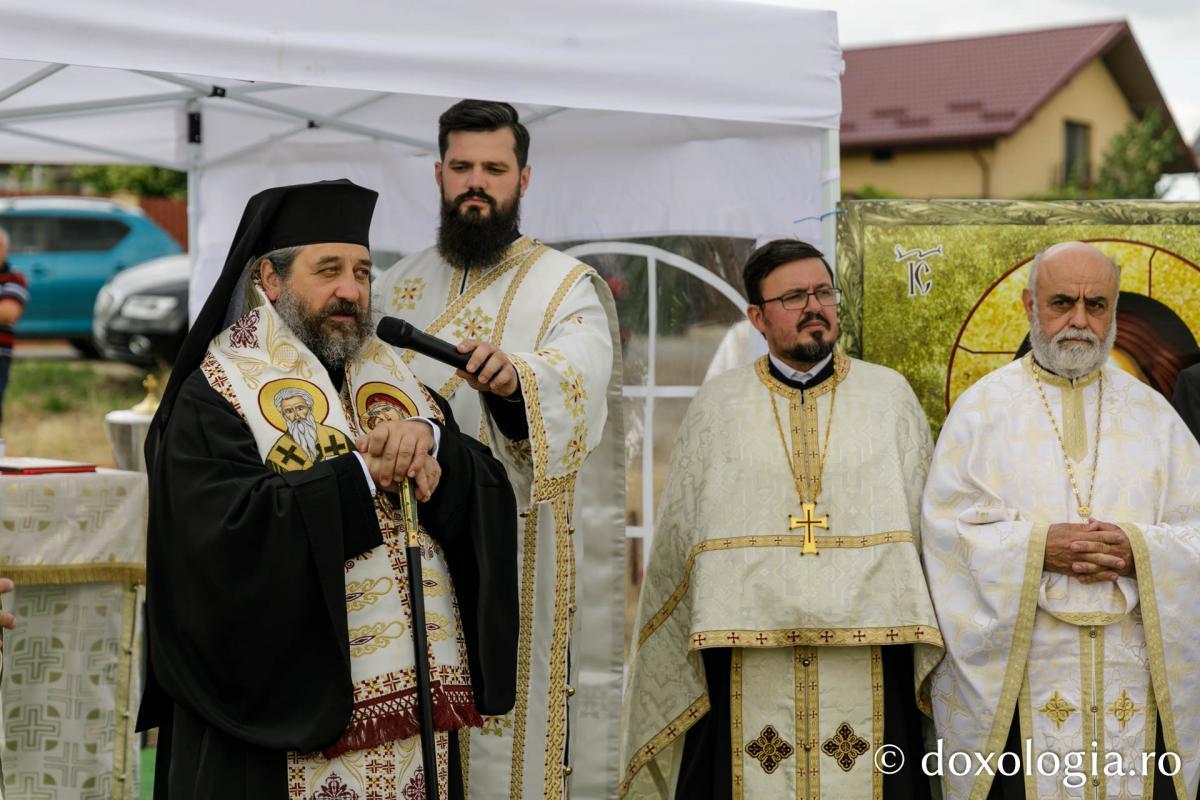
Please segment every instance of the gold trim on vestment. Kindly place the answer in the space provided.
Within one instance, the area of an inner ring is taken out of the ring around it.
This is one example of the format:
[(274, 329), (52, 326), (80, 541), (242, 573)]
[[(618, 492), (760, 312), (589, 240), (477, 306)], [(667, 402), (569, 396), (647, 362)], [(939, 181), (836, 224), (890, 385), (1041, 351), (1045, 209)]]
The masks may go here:
[(121, 616), (122, 634), (119, 644), (116, 695), (116, 714), (117, 722), (112, 745), (113, 763), (112, 800), (137, 800), (133, 789), (134, 782), (131, 770), (134, 760), (134, 747), (137, 737), (133, 729), (136, 715), (132, 711), (132, 691), (134, 671), (140, 666), (137, 618), (141, 593), (138, 584), (130, 584), (123, 587)]
[[(884, 744), (885, 731), (884, 680), (882, 661), (882, 650), (880, 646), (871, 646), (871, 669), (873, 713), (872, 752), (877, 752)], [(872, 757), (872, 800), (883, 800), (883, 774)]]
[(575, 603), (575, 554), (573, 545), (571, 511), (574, 502), (573, 491), (567, 491), (557, 496), (552, 502), (554, 520), (556, 568), (554, 613), (550, 651), (550, 668), (547, 695), (547, 730), (546, 734), (544, 800), (557, 800), (564, 796), (565, 786), (564, 770), (568, 732), (567, 716), (568, 654), (570, 646), (571, 620), (568, 608)]
[(1071, 387), (1061, 390), (1060, 399), (1062, 422), (1063, 446), (1069, 457), (1076, 462), (1081, 462), (1086, 458), (1089, 448), (1086, 426), (1086, 414), (1083, 397), (1083, 389)]
[[(1096, 626), (1078, 627), (1079, 649), (1081, 735), (1082, 740), (1080, 749), (1084, 752), (1087, 764), (1100, 763), (1104, 752), (1104, 708), (1103, 701), (1104, 629)], [(1093, 800), (1106, 797), (1103, 775), (1089, 775), (1084, 786), (1083, 797)]]
[[(515, 259), (519, 255), (524, 255), (525, 251), (515, 252), (520, 244), (527, 242), (530, 251), (541, 246), (522, 236), (508, 248), (496, 267), (468, 286), (462, 293), (455, 296), (456, 286), (461, 285), (461, 276), (457, 271), (454, 277), (459, 279), (451, 283), (450, 296), (442, 313), (425, 328), (425, 332), (431, 335), (436, 335), (460, 313), (468, 304), (505, 274), (516, 267), (517, 262), (513, 260), (508, 263), (503, 263), (509, 259)], [(415, 351), (406, 350), (400, 358), (408, 365), (416, 355)]]
[[(498, 310), (496, 322), (487, 341), (494, 346), (499, 347), (503, 337), (509, 315), (517, 292), (533, 266), (547, 249), (535, 243), (535, 246), (522, 262), (518, 272), (509, 283)], [(449, 399), (464, 380), (455, 374), (440, 388), (438, 393), (443, 397)]]
[(540, 508), (535, 505), (528, 508), (525, 517), (520, 596), (520, 626), (518, 636), (518, 654), (516, 699), (513, 711), (513, 739), (510, 788), (510, 797), (522, 797), (523, 786), (525, 730), (527, 722), (529, 691), (531, 678), (533, 622), (536, 583), (535, 576)]
[(540, 350), (545, 336), (549, 329), (558, 310), (566, 296), (578, 281), (581, 276), (592, 270), (588, 265), (581, 262), (572, 269), (556, 290), (548, 305), (542, 322), (535, 340), (534, 350)]
[[(1174, 710), (1170, 697), (1161, 632), (1161, 620), (1157, 604), (1150, 553), (1140, 526), (1130, 523), (1117, 523), (1130, 541), (1136, 567), (1144, 634), (1150, 663), (1151, 689), (1155, 696), (1159, 717), (1162, 721), (1165, 751), (1179, 754), (1180, 752), (1174, 717)], [(1182, 769), (1172, 778), (1177, 797), (1187, 797), (1187, 792)]]
[(805, 784), (808, 766), (807, 713), (807, 706), (805, 700), (805, 690), (807, 682), (807, 674), (803, 665), (805, 648), (793, 646), (793, 698), (796, 717), (794, 721), (795, 725), (796, 756), (794, 769), (795, 773), (797, 800), (801, 800), (806, 795)]
[[(707, 694), (702, 694), (665, 727), (647, 741), (630, 759), (625, 776), (618, 788), (618, 797), (623, 797), (627, 794), (631, 780), (641, 769), (679, 737), (683, 735), (700, 719), (709, 712), (711, 705)], [(655, 781), (666, 794), (668, 790), (660, 775), (656, 774)]]
[(730, 654), (730, 722), (731, 772), (731, 800), (743, 800), (744, 780), (742, 750), (743, 725), (742, 720), (742, 652), (739, 648), (732, 648)]
[[(1143, 753), (1155, 752), (1157, 744), (1156, 738), (1157, 730), (1158, 716), (1153, 686), (1148, 680), (1146, 702), (1144, 712), (1144, 726), (1145, 740)], [(1154, 795), (1154, 780), (1156, 769), (1150, 769), (1143, 777), (1143, 800), (1152, 800)]]
[(808, 700), (805, 710), (805, 731), (806, 737), (803, 743), (807, 768), (807, 777), (802, 795), (801, 785), (797, 786), (797, 793), (804, 800), (819, 800), (821, 795), (820, 790), (820, 696), (819, 663), (820, 651), (816, 648), (804, 649), (804, 656), (810, 660), (809, 670), (805, 676), (808, 692)]
[(766, 648), (804, 646), (824, 647), (829, 646), (851, 646), (921, 644), (943, 645), (940, 633), (937, 629), (922, 625), (905, 625), (885, 627), (842, 628), (800, 628), (765, 630), (743, 629), (707, 630), (693, 633), (689, 639), (688, 652), (716, 648)]
[[(1031, 528), (1027, 546), (1025, 566), (1011, 648), (1008, 657), (999, 700), (983, 752), (1000, 752), (1006, 742), (1016, 704), (1027, 665), (1039, 589), (1043, 570), (1047, 525), (1035, 525)], [(976, 778), (969, 793), (969, 800), (985, 800), (994, 776), (987, 775), (985, 770), (985, 774)]]
[(470, 756), (470, 728), (460, 730), (457, 739), (458, 744), (459, 766), (461, 773), (463, 788), (463, 796), (469, 798), (470, 796), (470, 776), (469, 772)]
[[(1017, 705), (1019, 721), (1019, 742), (1032, 741), (1034, 735), (1032, 702), (1027, 669), (1023, 677)], [(1033, 766), (1024, 763), (1024, 752), (1020, 754), (1023, 766), (1025, 794), (1026, 798), (1037, 798), (1037, 774)]]
[(146, 580), (146, 568), (144, 563), (114, 562), (103, 563), (44, 565), (6, 564), (0, 566), (4, 576), (12, 579), (18, 584), (23, 583), (33, 585), (63, 585), (111, 582), (133, 584), (144, 584)]
[[(639, 647), (669, 618), (689, 588), (691, 574), (696, 557), (701, 553), (746, 548), (779, 547), (803, 547), (805, 537), (792, 534), (763, 534), (704, 540), (693, 546), (685, 562), (682, 579), (661, 608), (647, 621), (639, 635), (638, 642)], [(913, 543), (913, 535), (907, 531), (889, 531), (861, 536), (820, 536), (814, 537), (820, 549), (859, 548), (898, 543)]]
[(800, 389), (792, 387), (777, 379), (770, 373), (769, 356), (762, 356), (755, 363), (755, 372), (760, 381), (771, 391), (790, 400), (794, 397), (799, 398), (802, 392), (805, 399), (813, 399), (832, 391), (834, 387), (845, 379), (851, 365), (851, 359), (843, 354), (839, 348), (834, 350), (833, 357), (834, 370), (831, 378), (810, 389)]

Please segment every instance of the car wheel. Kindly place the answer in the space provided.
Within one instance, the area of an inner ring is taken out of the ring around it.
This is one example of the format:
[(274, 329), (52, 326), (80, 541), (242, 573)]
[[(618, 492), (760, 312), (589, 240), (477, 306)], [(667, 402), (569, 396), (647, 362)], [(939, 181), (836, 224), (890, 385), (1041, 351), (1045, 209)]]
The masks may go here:
[(94, 342), (91, 338), (79, 338), (69, 340), (71, 345), (76, 349), (81, 356), (87, 359), (99, 359), (101, 355)]

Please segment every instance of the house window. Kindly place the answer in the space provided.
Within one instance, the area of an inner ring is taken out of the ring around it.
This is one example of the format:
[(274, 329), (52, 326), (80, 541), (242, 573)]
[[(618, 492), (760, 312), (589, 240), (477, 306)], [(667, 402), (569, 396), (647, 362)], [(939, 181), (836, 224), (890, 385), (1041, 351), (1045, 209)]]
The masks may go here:
[(1082, 123), (1066, 121), (1065, 126), (1065, 137), (1064, 166), (1061, 185), (1088, 186), (1091, 180), (1089, 155), (1090, 145), (1090, 125)]

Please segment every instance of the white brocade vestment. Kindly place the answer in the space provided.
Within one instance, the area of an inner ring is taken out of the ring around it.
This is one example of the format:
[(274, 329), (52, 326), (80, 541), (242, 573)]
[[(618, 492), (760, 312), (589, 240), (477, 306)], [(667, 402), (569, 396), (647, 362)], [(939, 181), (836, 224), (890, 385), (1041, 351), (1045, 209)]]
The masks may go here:
[[(946, 753), (1001, 753), (1016, 713), (1024, 757), (1033, 761), (1023, 772), (1027, 798), (1137, 798), (1150, 796), (1155, 760), (1144, 764), (1143, 753), (1153, 752), (1159, 723), (1166, 747), (1183, 761), (1174, 781), (1178, 797), (1195, 798), (1200, 772), (1200, 685), (1194, 674), (1200, 659), (1200, 506), (1200, 447), (1165, 399), (1112, 364), (1073, 383), (1043, 371), (1027, 356), (984, 377), (956, 401), (939, 439), (923, 503), (924, 558), (947, 652), (934, 674), (931, 690), (935, 722)], [(1136, 575), (1087, 585), (1073, 577), (1043, 570), (1047, 530), (1052, 523), (1083, 523), (1063, 458), (1067, 451), (1085, 505), (1094, 463), (1097, 467), (1089, 509), (1094, 518), (1120, 526), (1132, 544)], [(992, 777), (956, 774), (943, 773), (946, 799), (985, 798)], [(1050, 754), (1065, 764), (1068, 757), (1080, 761), (1069, 777)], [(1038, 392), (1035, 369), (1045, 395), (1045, 406)]]
[(477, 436), (505, 466), (517, 497), (519, 513), (520, 631), (516, 708), (504, 717), (487, 717), (461, 749), (468, 797), (532, 800), (570, 797), (603, 799), (615, 795), (618, 717), (622, 674), (624, 575), (624, 463), (620, 395), (621, 369), (615, 310), (609, 288), (591, 267), (526, 237), (520, 237), (493, 266), (466, 271), (449, 266), (434, 248), (409, 256), (388, 270), (375, 286), (386, 313), (405, 318), (418, 328), (455, 344), (467, 338), (491, 342), (509, 356), (517, 369), (530, 432), (529, 440), (512, 442), (501, 433), (481, 396), (454, 375), (453, 368), (406, 350), (403, 356), (420, 379), (448, 399), (463, 432)]
[[(674, 449), (639, 607), (622, 736), (622, 797), (661, 800), (676, 797), (686, 734), (712, 708), (702, 652), (710, 647), (731, 650), (729, 692), (732, 793), (735, 800), (785, 797), (841, 799), (881, 797), (883, 776), (873, 761), (883, 739), (882, 649), (909, 644), (916, 658), (914, 694), (941, 654), (941, 640), (919, 559), (919, 502), (932, 446), (927, 420), (909, 385), (895, 371), (836, 354), (831, 378), (801, 393), (770, 375), (766, 357), (707, 380), (690, 404)], [(791, 520), (804, 515), (788, 459), (795, 461), (801, 482), (815, 489), (815, 512), (828, 526), (814, 537), (818, 554), (803, 554), (805, 532)]]

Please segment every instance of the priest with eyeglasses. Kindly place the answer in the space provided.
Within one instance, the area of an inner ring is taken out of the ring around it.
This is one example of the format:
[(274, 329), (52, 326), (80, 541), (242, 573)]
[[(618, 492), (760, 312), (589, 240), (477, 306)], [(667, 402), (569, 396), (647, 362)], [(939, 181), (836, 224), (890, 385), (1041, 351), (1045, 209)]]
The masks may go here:
[(621, 796), (633, 798), (924, 798), (931, 788), (918, 766), (923, 753), (919, 697), (926, 677), (942, 653), (940, 634), (919, 559), (920, 498), (932, 448), (929, 424), (908, 383), (891, 369), (848, 357), (837, 348), (839, 294), (832, 271), (817, 248), (797, 240), (776, 240), (751, 253), (744, 270), (749, 320), (767, 340), (769, 355), (706, 381), (690, 405), (674, 448), (640, 600), (623, 724)]

